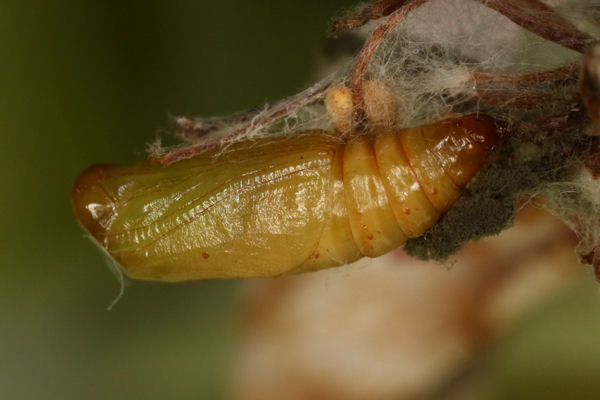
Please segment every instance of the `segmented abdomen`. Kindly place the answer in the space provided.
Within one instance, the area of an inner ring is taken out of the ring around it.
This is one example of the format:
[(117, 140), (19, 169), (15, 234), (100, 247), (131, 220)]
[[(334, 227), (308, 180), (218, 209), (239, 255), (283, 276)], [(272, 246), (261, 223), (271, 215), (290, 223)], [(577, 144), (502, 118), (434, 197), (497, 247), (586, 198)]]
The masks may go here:
[[(376, 257), (397, 248), (409, 238), (419, 237), (439, 219), (461, 195), (462, 190), (488, 159), (489, 154), (498, 142), (500, 135), (493, 121), (487, 117), (465, 116), (418, 127), (371, 136), (362, 136), (351, 139), (338, 156), (341, 162), (341, 173), (333, 177), (343, 181), (343, 195), (334, 195), (334, 208), (345, 208), (348, 220), (348, 229), (335, 228), (338, 236), (333, 240), (327, 236), (335, 234), (325, 229), (320, 247), (316, 252), (317, 259), (309, 259), (299, 270), (320, 269), (327, 260), (318, 260), (325, 252), (330, 263), (338, 261), (349, 262), (363, 256)], [(338, 253), (332, 250), (331, 243), (337, 242), (345, 244)], [(343, 231), (352, 239), (342, 236)], [(345, 203), (336, 205), (340, 200)]]

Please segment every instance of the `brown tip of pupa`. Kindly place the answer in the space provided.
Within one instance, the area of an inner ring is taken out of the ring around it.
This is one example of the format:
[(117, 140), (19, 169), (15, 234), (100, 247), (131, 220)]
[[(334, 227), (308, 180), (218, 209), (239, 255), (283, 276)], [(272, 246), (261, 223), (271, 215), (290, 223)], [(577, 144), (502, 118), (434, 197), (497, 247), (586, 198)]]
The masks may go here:
[(72, 191), (72, 200), (75, 218), (101, 243), (104, 236), (105, 228), (114, 212), (114, 207), (112, 199), (102, 184), (105, 172), (113, 166), (106, 164), (97, 164), (85, 170), (77, 179), (74, 184)]
[(471, 115), (460, 118), (457, 118), (454, 123), (460, 128), (476, 143), (489, 152), (494, 151), (500, 142), (505, 133), (505, 128), (503, 124), (486, 115)]

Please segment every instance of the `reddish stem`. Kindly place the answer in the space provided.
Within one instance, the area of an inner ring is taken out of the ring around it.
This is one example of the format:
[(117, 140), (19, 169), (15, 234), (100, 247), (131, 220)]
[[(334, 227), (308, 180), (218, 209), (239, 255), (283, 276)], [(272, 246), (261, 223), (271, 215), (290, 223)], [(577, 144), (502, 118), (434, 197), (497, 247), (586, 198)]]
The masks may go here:
[(584, 59), (584, 66), (581, 81), (581, 93), (583, 101), (590, 115), (593, 119), (597, 130), (600, 130), (600, 45), (595, 45), (586, 52)]
[[(517, 109), (530, 110), (542, 108), (555, 101), (559, 101), (564, 102), (570, 100), (564, 93), (544, 92), (526, 92), (514, 90), (483, 90), (476, 92), (475, 96), (480, 103), (493, 107), (499, 107), (507, 109)], [(574, 96), (572, 101), (576, 101)]]
[(535, 121), (518, 123), (512, 131), (511, 136), (522, 142), (537, 142), (578, 129), (582, 128), (590, 123), (590, 118), (583, 106), (580, 105), (567, 112), (543, 118)]
[(541, 37), (576, 51), (582, 53), (587, 45), (595, 40), (587, 34), (580, 31), (571, 23), (558, 14), (555, 10), (538, 0), (476, 0), (484, 5), (500, 13), (508, 18), (515, 23)]
[(222, 117), (202, 118), (177, 117), (174, 122), (174, 127), (176, 136), (183, 140), (190, 142), (196, 142), (204, 140), (205, 136), (215, 132), (227, 126), (241, 124), (249, 121), (265, 109), (261, 107), (255, 107), (255, 108), (231, 115)]
[(330, 85), (329, 79), (290, 98), (274, 104), (261, 113), (253, 114), (255, 118), (250, 118), (249, 121), (237, 129), (223, 135), (207, 139), (201, 142), (168, 153), (163, 156), (159, 157), (154, 156), (153, 159), (160, 164), (166, 166), (182, 160), (187, 159), (217, 147), (225, 143), (231, 142), (237, 138), (245, 135), (251, 133), (256, 126), (265, 126), (274, 121), (288, 114), (295, 109), (311, 103), (327, 89)]
[(352, 98), (354, 106), (353, 115), (353, 126), (359, 127), (364, 119), (364, 108), (363, 89), (364, 75), (369, 64), (375, 52), (386, 36), (391, 30), (404, 20), (407, 15), (412, 11), (427, 2), (429, 0), (408, 0), (402, 2), (402, 6), (389, 15), (389, 17), (374, 30), (369, 39), (361, 51), (354, 68), (351, 85), (352, 89)]
[(387, 16), (405, 4), (409, 0), (383, 0), (373, 4), (367, 5), (352, 13), (338, 19), (334, 20), (331, 26), (331, 33), (336, 34), (343, 31), (355, 29), (360, 27), (372, 20)]
[(579, 74), (579, 63), (574, 63), (562, 67), (547, 71), (523, 74), (508, 74), (481, 72), (473, 72), (471, 80), (477, 89), (492, 89), (504, 87), (516, 88), (523, 87), (528, 87), (545, 85), (550, 83), (555, 84), (562, 84), (575, 83)]

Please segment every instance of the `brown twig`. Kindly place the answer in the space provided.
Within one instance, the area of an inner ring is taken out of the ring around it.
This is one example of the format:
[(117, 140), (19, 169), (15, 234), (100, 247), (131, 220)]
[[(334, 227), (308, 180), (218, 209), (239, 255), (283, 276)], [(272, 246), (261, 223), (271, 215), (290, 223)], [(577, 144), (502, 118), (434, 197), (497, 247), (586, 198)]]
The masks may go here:
[(577, 81), (579, 73), (579, 63), (573, 63), (568, 65), (547, 71), (523, 74), (508, 74), (484, 72), (478, 72), (476, 71), (472, 73), (471, 82), (477, 89), (521, 88), (526, 88), (551, 84), (556, 85), (562, 85), (573, 84)]
[[(477, 0), (485, 6), (494, 10), (505, 16), (515, 23), (543, 38), (582, 53), (586, 46), (594, 40), (591, 36), (579, 30), (571, 23), (560, 15), (552, 8), (539, 0)], [(357, 11), (337, 20), (332, 23), (331, 33), (338, 33), (342, 31), (357, 28), (372, 20), (387, 16), (401, 8), (412, 0), (382, 0), (373, 4), (365, 6)]]
[(241, 126), (231, 132), (212, 138), (201, 141), (197, 143), (168, 153), (162, 156), (153, 156), (154, 161), (164, 166), (169, 165), (182, 160), (187, 159), (217, 147), (225, 143), (230, 142), (239, 137), (249, 134), (258, 126), (264, 126), (288, 114), (292, 111), (315, 101), (330, 85), (329, 80), (325, 80), (314, 86), (294, 96), (274, 104), (261, 110), (261, 112), (255, 114)]
[(484, 5), (502, 14), (518, 25), (543, 38), (551, 41), (578, 52), (583, 53), (586, 46), (595, 40), (590, 36), (579, 30), (571, 23), (558, 14), (555, 10), (538, 0), (476, 0)]
[(241, 124), (249, 121), (261, 112), (264, 111), (264, 107), (256, 107), (249, 110), (242, 111), (242, 112), (222, 117), (200, 118), (177, 117), (174, 122), (175, 135), (181, 139), (190, 142), (198, 142), (204, 140), (205, 136), (215, 132), (228, 126)]
[(572, 131), (578, 129), (585, 127), (590, 121), (589, 116), (583, 106), (579, 106), (573, 107), (570, 111), (540, 119), (535, 121), (523, 122), (518, 123), (514, 128), (511, 134), (512, 137), (522, 142), (536, 142)]
[(334, 34), (342, 33), (341, 32), (358, 28), (372, 20), (387, 16), (405, 4), (408, 0), (383, 0), (372, 4), (366, 5), (358, 10), (332, 22), (330, 32)]
[(595, 123), (597, 129), (600, 129), (600, 45), (595, 45), (586, 52), (584, 59), (584, 65), (581, 82), (581, 93), (584, 104)]
[(476, 91), (475, 98), (482, 104), (493, 107), (499, 107), (507, 109), (515, 109), (530, 110), (542, 108), (553, 102), (559, 101), (562, 102), (576, 101), (575, 97), (570, 98), (563, 93), (547, 92), (527, 92), (515, 90), (484, 90)]
[(373, 55), (388, 33), (396, 26), (405, 19), (410, 12), (427, 2), (429, 0), (408, 0), (402, 2), (402, 6), (398, 8), (389, 15), (387, 19), (378, 26), (373, 32), (361, 51), (355, 65), (352, 77), (352, 98), (354, 106), (353, 113), (353, 127), (359, 127), (364, 119), (364, 106), (363, 91), (364, 75)]

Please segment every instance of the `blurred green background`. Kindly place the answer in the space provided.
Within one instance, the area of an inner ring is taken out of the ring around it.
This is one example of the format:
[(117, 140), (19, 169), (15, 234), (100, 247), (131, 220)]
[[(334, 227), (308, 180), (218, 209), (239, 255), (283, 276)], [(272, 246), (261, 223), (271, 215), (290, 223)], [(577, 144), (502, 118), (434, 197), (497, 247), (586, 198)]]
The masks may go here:
[[(329, 19), (353, 1), (323, 0), (246, 2), (242, 1), (29, 1), (0, 1), (0, 129), (3, 139), (0, 148), (2, 235), (0, 239), (0, 399), (218, 399), (226, 396), (229, 359), (235, 349), (239, 282), (215, 281), (180, 284), (128, 282), (124, 296), (110, 313), (105, 310), (118, 293), (119, 284), (106, 265), (102, 255), (86, 238), (72, 217), (69, 189), (81, 170), (96, 162), (128, 163), (143, 158), (146, 144), (162, 129), (169, 128), (168, 115), (222, 115), (290, 95), (311, 83), (314, 65)], [(488, 364), (490, 392), (502, 398), (582, 398), (600, 393), (600, 302), (592, 277), (559, 296), (518, 327), (514, 335), (492, 352)]]

